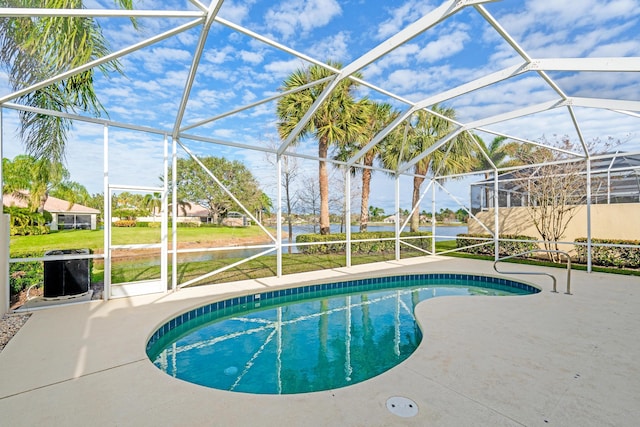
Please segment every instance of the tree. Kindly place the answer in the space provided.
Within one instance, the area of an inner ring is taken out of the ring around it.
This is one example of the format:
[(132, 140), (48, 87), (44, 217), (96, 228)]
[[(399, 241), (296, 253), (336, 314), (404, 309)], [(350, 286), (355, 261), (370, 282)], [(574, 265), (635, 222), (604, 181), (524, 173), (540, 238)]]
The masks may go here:
[[(92, 17), (10, 17), (0, 20), (0, 63), (7, 70), (11, 87), (17, 91), (48, 79), (111, 53), (98, 24)], [(61, 112), (86, 112), (98, 116), (105, 111), (94, 90), (94, 70), (90, 69), (19, 97), (19, 102), (24, 105)], [(63, 162), (65, 146), (71, 125), (71, 119), (27, 111), (20, 111), (21, 126), (20, 133), (27, 151), (39, 160), (46, 159), (55, 165)], [(4, 0), (3, 7), (67, 8), (80, 9), (84, 7), (82, 0)], [(107, 76), (113, 72), (121, 72), (118, 61), (112, 61), (97, 67)], [(132, 0), (116, 0), (117, 4), (126, 9), (132, 9)]]
[(300, 202), (300, 207), (304, 213), (312, 215), (312, 221), (314, 229), (314, 234), (316, 231), (317, 219), (319, 214), (320, 206), (320, 196), (319, 187), (316, 180), (308, 176), (302, 178), (303, 185), (297, 192), (297, 197)]
[(69, 173), (62, 163), (53, 162), (48, 159), (40, 159), (27, 155), (18, 155), (13, 160), (3, 159), (3, 193), (9, 193), (27, 199), (29, 209), (43, 213), (45, 204), (51, 191), (56, 189), (60, 191), (69, 190), (70, 186), (83, 187), (79, 184), (69, 181)]
[(466, 223), (468, 221), (469, 215), (469, 213), (464, 209), (460, 208), (455, 212), (455, 216), (457, 221), (462, 223)]
[[(182, 158), (177, 161), (176, 181), (179, 198), (200, 204), (208, 209), (214, 223), (218, 223), (227, 212), (239, 209), (239, 207), (233, 200), (211, 177), (193, 158)], [(262, 192), (256, 179), (242, 163), (236, 160), (231, 161), (224, 158), (209, 156), (198, 159), (244, 206), (250, 212), (262, 208)]]
[[(293, 185), (299, 173), (299, 168), (297, 158), (292, 156), (284, 155), (280, 157), (281, 163), (281, 184), (284, 191), (284, 199), (286, 211), (285, 214), (285, 218), (288, 228), (288, 241), (290, 245), (293, 242), (293, 210), (298, 201), (297, 195), (293, 192)], [(267, 155), (267, 159), (270, 163), (275, 165), (275, 158), (271, 155)], [(292, 253), (293, 250), (293, 246), (288, 246), (288, 253)], [(275, 150), (275, 144), (271, 144)]]
[(372, 220), (377, 221), (381, 218), (380, 217), (384, 216), (384, 209), (379, 207), (371, 206), (369, 206), (369, 216)]
[(91, 196), (86, 188), (80, 183), (73, 181), (64, 181), (55, 187), (50, 191), (50, 195), (57, 198), (63, 199), (69, 202), (69, 207), (76, 203), (87, 206), (91, 199)]
[(479, 170), (485, 171), (485, 180), (491, 177), (491, 172), (494, 168), (501, 168), (522, 165), (523, 161), (515, 156), (519, 151), (519, 144), (514, 141), (508, 141), (506, 137), (502, 136), (498, 136), (493, 139), (491, 143), (487, 146), (483, 139), (477, 135), (472, 135), (478, 144), (479, 148), (474, 152), (475, 170)]
[[(392, 109), (391, 105), (387, 103), (378, 103), (366, 100), (367, 105), (367, 109), (365, 113), (367, 116), (367, 120), (364, 133), (360, 137), (349, 144), (341, 148), (338, 158), (345, 161), (349, 159), (366, 145), (392, 121), (398, 116), (399, 112)], [(363, 168), (352, 168), (352, 172), (362, 172), (361, 196), (360, 232), (366, 232), (369, 219), (369, 206), (370, 188), (372, 169), (374, 162), (380, 155), (383, 146), (380, 142), (363, 155), (362, 162)]]
[[(329, 189), (327, 168), (324, 159), (328, 158), (330, 146), (337, 144), (345, 145), (350, 141), (354, 141), (362, 134), (366, 124), (366, 103), (354, 101), (353, 93), (357, 85), (353, 80), (347, 78), (340, 81), (303, 128), (301, 132), (294, 137), (296, 141), (309, 137), (317, 138), (319, 163), (318, 172), (318, 178), (320, 198), (320, 234), (330, 234), (329, 205)], [(283, 96), (277, 103), (278, 130), (282, 139), (288, 138), (309, 109), (322, 93), (329, 83), (325, 81), (312, 87)], [(281, 90), (286, 91), (332, 76), (333, 72), (326, 68), (318, 65), (311, 66), (297, 70), (287, 77), (283, 83)], [(341, 68), (341, 64), (331, 62), (327, 63), (334, 68)]]
[[(337, 190), (332, 195), (329, 199), (330, 211), (338, 214), (336, 219), (340, 221), (340, 233), (345, 233), (345, 227), (351, 225), (351, 218), (346, 218), (346, 184), (347, 186), (346, 174), (344, 168), (343, 168), (335, 171), (338, 172), (331, 175), (331, 186)], [(350, 181), (350, 186), (349, 193), (350, 197), (349, 201), (352, 206), (359, 196), (360, 198), (360, 189), (357, 182)]]
[[(453, 108), (440, 107), (436, 105), (430, 111), (420, 110), (415, 115), (415, 120), (409, 120), (404, 127), (400, 127), (396, 129), (394, 138), (390, 138), (385, 148), (383, 159), (383, 163), (388, 169), (396, 170), (400, 164), (408, 162), (419, 156), (454, 130), (455, 126), (450, 120), (455, 118), (455, 112)], [(420, 188), (428, 172), (440, 175), (456, 174), (469, 171), (473, 165), (472, 158), (472, 150), (470, 136), (464, 132), (415, 163), (413, 168), (414, 176), (413, 182), (412, 205), (413, 213), (411, 217), (410, 226), (411, 231), (415, 232), (419, 230), (419, 210)]]
[(146, 194), (144, 197), (144, 206), (151, 211), (152, 215), (155, 220), (156, 212), (160, 213), (162, 206), (162, 200), (161, 193), (155, 192), (151, 194)]
[[(576, 215), (578, 206), (585, 204), (587, 195), (586, 174), (586, 165), (585, 161), (573, 162), (568, 162), (569, 158), (564, 152), (543, 148), (538, 148), (530, 152), (530, 157), (526, 160), (535, 166), (517, 171), (514, 175), (521, 182), (520, 186), (526, 191), (530, 201), (527, 205), (527, 212), (533, 224), (544, 242), (544, 248), (548, 250), (559, 250), (558, 243), (562, 238), (572, 218)], [(564, 150), (576, 152), (580, 149), (566, 137), (554, 144)], [(559, 253), (548, 253), (549, 259), (554, 262), (560, 262), (561, 258)], [(595, 152), (589, 147), (590, 152)]]
[[(478, 144), (474, 153), (474, 170), (483, 171), (485, 179), (488, 180), (491, 176), (491, 171), (495, 168), (501, 168), (520, 165), (523, 165), (523, 159), (518, 157), (518, 154), (525, 155), (525, 151), (521, 150), (519, 144), (514, 141), (508, 141), (506, 137), (502, 136), (498, 136), (493, 139), (491, 143), (487, 146), (483, 139), (477, 135), (472, 135)], [(488, 202), (490, 195), (490, 189), (487, 185), (485, 188), (485, 200)], [(529, 143), (525, 145), (532, 147)]]

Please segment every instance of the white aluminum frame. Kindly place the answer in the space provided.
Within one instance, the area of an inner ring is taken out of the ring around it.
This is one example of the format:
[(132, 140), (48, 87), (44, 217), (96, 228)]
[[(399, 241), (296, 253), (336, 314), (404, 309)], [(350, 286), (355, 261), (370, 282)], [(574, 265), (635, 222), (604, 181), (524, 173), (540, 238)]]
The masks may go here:
[[(428, 107), (531, 72), (539, 75), (558, 98), (505, 113), (484, 117), (465, 123), (451, 120), (456, 129), (412, 161), (401, 166), (395, 173), (395, 223), (396, 259), (400, 259), (400, 176), (414, 176), (410, 171), (413, 165), (461, 133), (474, 130), (508, 137), (519, 142), (543, 146), (547, 145), (514, 135), (507, 135), (492, 129), (492, 125), (506, 121), (564, 107), (582, 144), (583, 153), (568, 153), (580, 158), (590, 158), (574, 108), (578, 107), (606, 109), (619, 114), (640, 118), (640, 101), (575, 97), (567, 96), (558, 84), (548, 75), (546, 71), (640, 72), (640, 57), (586, 58), (533, 58), (500, 24), (483, 6), (496, 0), (446, 0), (439, 6), (340, 69), (334, 69), (318, 60), (218, 16), (218, 12), (224, 0), (212, 0), (208, 6), (198, 0), (189, 0), (196, 10), (49, 9), (33, 8), (0, 8), (0, 17), (82, 16), (112, 18), (131, 17), (155, 19), (183, 19), (189, 21), (172, 29), (23, 89), (0, 96), (0, 131), (3, 127), (2, 110), (6, 108), (52, 115), (104, 126), (104, 164), (105, 224), (111, 224), (111, 207), (107, 201), (114, 186), (108, 182), (108, 129), (114, 127), (164, 135), (165, 141), (164, 171), (166, 177), (168, 165), (168, 145), (171, 144), (171, 163), (174, 171), (177, 166), (177, 146), (179, 145), (197, 160), (186, 147), (184, 141), (189, 140), (273, 153), (277, 156), (275, 172), (278, 176), (277, 207), (277, 234), (273, 247), (269, 246), (263, 253), (277, 251), (277, 276), (282, 275), (281, 172), (281, 156), (285, 155), (333, 163), (346, 168), (363, 167), (359, 162), (364, 154), (417, 111), (424, 109), (435, 115)], [(324, 81), (309, 84), (329, 83), (323, 93), (307, 112), (289, 137), (275, 150), (252, 146), (240, 141), (224, 141), (210, 137), (185, 133), (193, 129), (202, 130), (204, 125), (247, 110), (303, 88), (278, 94), (188, 125), (184, 123), (185, 112), (209, 34), (213, 25), (221, 25), (305, 62), (325, 67), (335, 74)], [(104, 119), (32, 108), (12, 103), (17, 97), (175, 36), (193, 28), (199, 28), (200, 33), (172, 129), (154, 128)], [(413, 102), (354, 76), (360, 70), (464, 9), (472, 9), (522, 58), (522, 62)], [(305, 125), (334, 87), (343, 79), (351, 79), (373, 91), (406, 105), (406, 109), (391, 123), (345, 163), (287, 151)], [(170, 251), (172, 261), (171, 289), (176, 290), (185, 284), (178, 284), (176, 274), (178, 257), (176, 220), (172, 225), (173, 246), (169, 252), (166, 243), (168, 238), (167, 219), (168, 193), (172, 193), (172, 217), (177, 218), (177, 200), (175, 177), (170, 184), (167, 180), (161, 190), (163, 197), (163, 224), (161, 232), (163, 244), (163, 259)], [(109, 227), (105, 227), (105, 278), (110, 276), (110, 258), (111, 238)], [(432, 213), (436, 210), (435, 185), (438, 176), (429, 176), (432, 193)], [(591, 261), (590, 224), (588, 224), (589, 270)], [(346, 185), (347, 214), (351, 209), (349, 202), (350, 187)], [(492, 165), (497, 190), (499, 169)], [(105, 282), (105, 299), (110, 295), (110, 283)], [(498, 255), (499, 233), (495, 233), (496, 259)], [(348, 228), (346, 244), (351, 247), (351, 234)], [(167, 281), (167, 265), (163, 265), (163, 279)], [(351, 265), (351, 254), (349, 249), (346, 256), (347, 264)], [(497, 207), (498, 192), (494, 191), (494, 203)], [(496, 209), (495, 230), (499, 229)], [(247, 212), (255, 222), (265, 229), (251, 214)], [(590, 185), (590, 161), (587, 179)], [(3, 142), (0, 134), (0, 155)], [(374, 166), (371, 170), (385, 170)], [(435, 253), (435, 239), (431, 251)], [(0, 185), (2, 180), (0, 165)]]

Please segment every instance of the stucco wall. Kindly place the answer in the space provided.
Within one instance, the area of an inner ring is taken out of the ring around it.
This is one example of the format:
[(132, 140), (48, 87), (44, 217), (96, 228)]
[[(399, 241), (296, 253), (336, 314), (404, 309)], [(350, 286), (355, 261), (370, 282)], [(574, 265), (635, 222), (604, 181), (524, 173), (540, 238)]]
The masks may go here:
[[(591, 228), (592, 238), (635, 240), (640, 240), (640, 202), (631, 204), (609, 204), (591, 205)], [(500, 234), (517, 234), (540, 238), (539, 234), (533, 225), (526, 207), (499, 208), (499, 228)], [(586, 206), (581, 206), (577, 208), (576, 214), (569, 224), (562, 241), (573, 241), (577, 238), (587, 236)], [(485, 224), (490, 230), (494, 231), (494, 210), (490, 210), (476, 214), (477, 218)], [(469, 228), (469, 233), (478, 233), (483, 234), (487, 232), (476, 222), (470, 217)]]

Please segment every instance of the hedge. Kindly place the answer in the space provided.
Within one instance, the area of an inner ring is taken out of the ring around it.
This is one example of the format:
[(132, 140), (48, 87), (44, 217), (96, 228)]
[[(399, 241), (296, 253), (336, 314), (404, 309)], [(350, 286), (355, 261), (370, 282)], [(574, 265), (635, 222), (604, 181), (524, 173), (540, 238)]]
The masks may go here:
[[(395, 232), (391, 231), (384, 232), (364, 232), (351, 234), (351, 250), (353, 254), (369, 254), (391, 252), (395, 251), (395, 240), (381, 240), (379, 239), (395, 238)], [(327, 244), (298, 246), (298, 250), (302, 253), (307, 254), (317, 254), (344, 253), (346, 250), (346, 243), (325, 243)], [(346, 233), (336, 233), (331, 235), (308, 234), (301, 234), (296, 237), (296, 243), (313, 243), (346, 240)], [(425, 239), (412, 239), (406, 241), (411, 245), (428, 250), (431, 248), (431, 238)], [(431, 232), (403, 232), (400, 237), (431, 237)], [(371, 240), (364, 242), (353, 242), (353, 240), (366, 240)]]
[(118, 227), (135, 227), (136, 225), (136, 221), (134, 220), (118, 220), (114, 222), (113, 221), (113, 226)]
[[(494, 245), (493, 236), (486, 234), (458, 234), (456, 237), (456, 244), (457, 248), (463, 248), (472, 245), (476, 245), (480, 243), (487, 242), (486, 244), (479, 246), (464, 249), (463, 252), (481, 255), (485, 255), (494, 256)], [(521, 235), (502, 235), (500, 239), (518, 240), (520, 241), (500, 241), (499, 246), (499, 256), (505, 256), (513, 255), (540, 248), (533, 237)], [(491, 241), (487, 241), (477, 240), (478, 238), (491, 239)]]
[[(592, 264), (603, 266), (612, 266), (622, 268), (640, 268), (640, 248), (617, 247), (601, 246), (592, 246)], [(640, 245), (640, 241), (636, 240), (602, 239), (591, 239), (591, 243), (598, 244), (629, 245)], [(576, 254), (579, 262), (586, 263), (587, 257), (587, 245), (575, 245)], [(579, 238), (575, 239), (575, 243), (586, 243), (588, 238)]]

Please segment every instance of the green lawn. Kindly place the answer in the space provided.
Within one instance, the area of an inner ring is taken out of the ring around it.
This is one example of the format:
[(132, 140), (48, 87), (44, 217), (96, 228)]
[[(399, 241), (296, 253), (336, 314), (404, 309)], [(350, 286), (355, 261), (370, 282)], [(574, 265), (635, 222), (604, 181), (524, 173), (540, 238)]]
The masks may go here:
[[(42, 256), (46, 251), (58, 249), (72, 249), (87, 248), (94, 251), (98, 250), (102, 251), (104, 244), (104, 230), (65, 230), (44, 235), (28, 236), (10, 236), (10, 251), (12, 257), (31, 256)], [(178, 242), (193, 242), (197, 243), (253, 237), (259, 238), (264, 236), (265, 241), (270, 240), (258, 226), (251, 227), (208, 227), (178, 228)], [(156, 243), (160, 241), (160, 229), (139, 227), (126, 228), (113, 228), (112, 235), (112, 243), (116, 245), (151, 243)], [(169, 230), (169, 240), (171, 243), (171, 230)]]
[[(224, 283), (232, 281), (276, 276), (276, 256), (263, 256), (219, 273), (212, 277), (203, 280), (200, 284)], [(344, 254), (282, 254), (283, 274), (289, 274), (342, 267), (346, 266), (346, 258)], [(112, 283), (118, 283), (142, 280), (157, 279), (160, 275), (160, 267), (156, 265), (150, 265), (131, 260), (112, 263)], [(178, 262), (178, 283), (183, 283), (187, 281), (236, 262), (241, 258), (227, 258), (223, 259), (192, 262)], [(383, 254), (352, 255), (352, 265), (356, 265), (391, 260), (395, 259), (395, 253), (385, 253)], [(93, 281), (103, 280), (102, 262), (95, 262), (93, 269)], [(424, 253), (417, 251), (402, 251), (402, 258), (406, 258), (424, 255)]]

